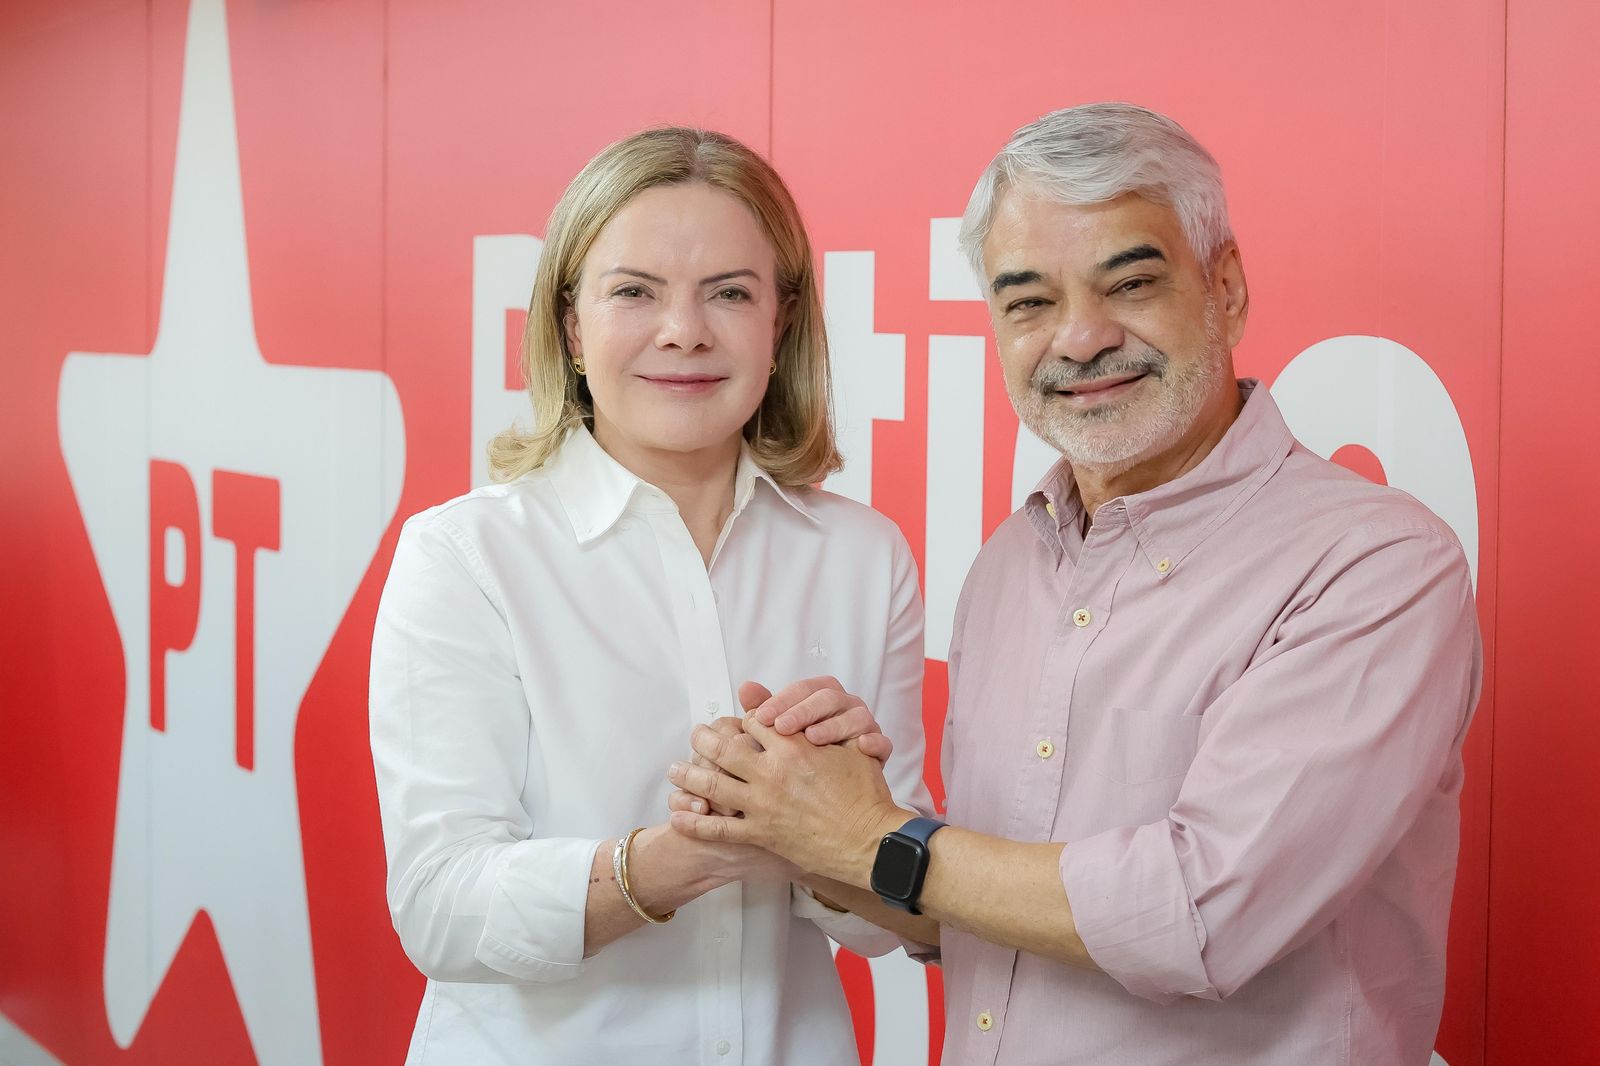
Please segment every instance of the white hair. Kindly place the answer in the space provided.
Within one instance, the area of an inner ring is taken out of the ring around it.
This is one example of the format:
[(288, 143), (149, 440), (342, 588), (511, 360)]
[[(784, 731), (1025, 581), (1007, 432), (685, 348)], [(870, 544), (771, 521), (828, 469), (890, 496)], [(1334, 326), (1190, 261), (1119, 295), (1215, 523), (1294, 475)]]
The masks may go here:
[(991, 227), (1001, 192), (1024, 185), (1031, 194), (1065, 204), (1096, 204), (1131, 192), (1172, 209), (1202, 269), (1208, 276), (1214, 256), (1232, 236), (1220, 170), (1214, 158), (1177, 122), (1149, 109), (1126, 103), (1106, 102), (1056, 110), (1017, 130), (981, 175), (962, 218), (958, 242), (982, 285), (985, 281), (981, 250)]

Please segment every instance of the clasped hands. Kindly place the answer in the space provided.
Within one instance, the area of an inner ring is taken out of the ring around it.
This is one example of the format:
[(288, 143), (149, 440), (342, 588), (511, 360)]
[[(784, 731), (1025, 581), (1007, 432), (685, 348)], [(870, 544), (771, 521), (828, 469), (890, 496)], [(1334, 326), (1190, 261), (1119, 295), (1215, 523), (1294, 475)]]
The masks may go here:
[(720, 719), (711, 726), (697, 726), (690, 737), (695, 761), (673, 763), (667, 777), (679, 789), (669, 800), (673, 830), (705, 841), (754, 845), (780, 856), (807, 873), (865, 887), (880, 838), (915, 814), (896, 805), (882, 771), (893, 746), (862, 701), (848, 694), (833, 678), (814, 678), (792, 684), (775, 695), (756, 683), (745, 683), (738, 692), (746, 717)]

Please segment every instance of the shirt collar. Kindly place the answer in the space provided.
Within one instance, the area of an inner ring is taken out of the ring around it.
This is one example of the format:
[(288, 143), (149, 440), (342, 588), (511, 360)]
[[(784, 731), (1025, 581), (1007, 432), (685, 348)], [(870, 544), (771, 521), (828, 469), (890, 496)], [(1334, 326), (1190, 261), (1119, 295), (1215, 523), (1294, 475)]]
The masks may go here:
[[(1098, 513), (1101, 519), (1113, 519), (1122, 511), (1152, 563), (1164, 575), (1176, 569), (1187, 555), (1257, 492), (1283, 463), (1295, 441), (1270, 394), (1257, 379), (1239, 379), (1238, 386), (1244, 403), (1240, 414), (1211, 452), (1194, 468), (1178, 478), (1144, 492), (1108, 501)], [(1070, 464), (1063, 458), (1048, 473), (1025, 503), (1031, 524), (1047, 544), (1060, 551), (1062, 531), (1080, 529), (1083, 510)]]
[[(677, 513), (677, 506), (665, 492), (647, 482), (616, 461), (598, 443), (586, 426), (580, 425), (571, 430), (545, 468), (579, 544), (588, 543), (609, 531), (625, 513)], [(816, 525), (819, 521), (797, 492), (783, 488), (756, 462), (748, 444), (744, 445), (735, 471), (734, 515), (741, 513), (754, 498), (757, 482), (764, 482), (779, 499)]]

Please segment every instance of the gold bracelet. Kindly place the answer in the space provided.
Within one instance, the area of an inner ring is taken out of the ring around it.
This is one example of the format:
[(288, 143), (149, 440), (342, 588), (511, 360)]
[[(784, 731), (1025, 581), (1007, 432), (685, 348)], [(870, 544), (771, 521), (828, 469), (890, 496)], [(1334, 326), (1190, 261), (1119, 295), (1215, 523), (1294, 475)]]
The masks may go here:
[(644, 829), (640, 826), (618, 840), (613, 853), (613, 866), (614, 876), (623, 897), (635, 914), (648, 923), (658, 925), (667, 923), (675, 916), (676, 910), (667, 912), (664, 916), (656, 917), (648, 913), (637, 901), (632, 893), (628, 870), (628, 859), (632, 841)]

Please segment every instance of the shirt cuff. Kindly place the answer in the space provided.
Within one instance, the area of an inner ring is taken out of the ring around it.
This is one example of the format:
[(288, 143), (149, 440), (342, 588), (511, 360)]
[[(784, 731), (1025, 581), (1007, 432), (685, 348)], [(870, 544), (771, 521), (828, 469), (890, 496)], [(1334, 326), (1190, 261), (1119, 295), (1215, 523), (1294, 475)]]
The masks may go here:
[(1190, 898), (1166, 821), (1135, 827), (1120, 827), (1070, 844), (1063, 850), (1059, 868), (1077, 932), (1095, 963), (1133, 995), (1165, 1003), (1184, 995), (1210, 999), (1220, 999), (1207, 974), (1201, 957), (1206, 933)]
[(889, 953), (902, 945), (901, 938), (852, 912), (836, 911), (817, 900), (813, 892), (805, 886), (795, 883), (792, 887), (791, 911), (795, 916), (811, 920), (828, 936), (843, 947), (862, 957), (878, 957)]
[(477, 958), (492, 969), (524, 981), (549, 983), (569, 980), (582, 972), (585, 918), (590, 875), (595, 853), (602, 841), (556, 838), (523, 841), (509, 848), (490, 894), (484, 927), (476, 951)]

